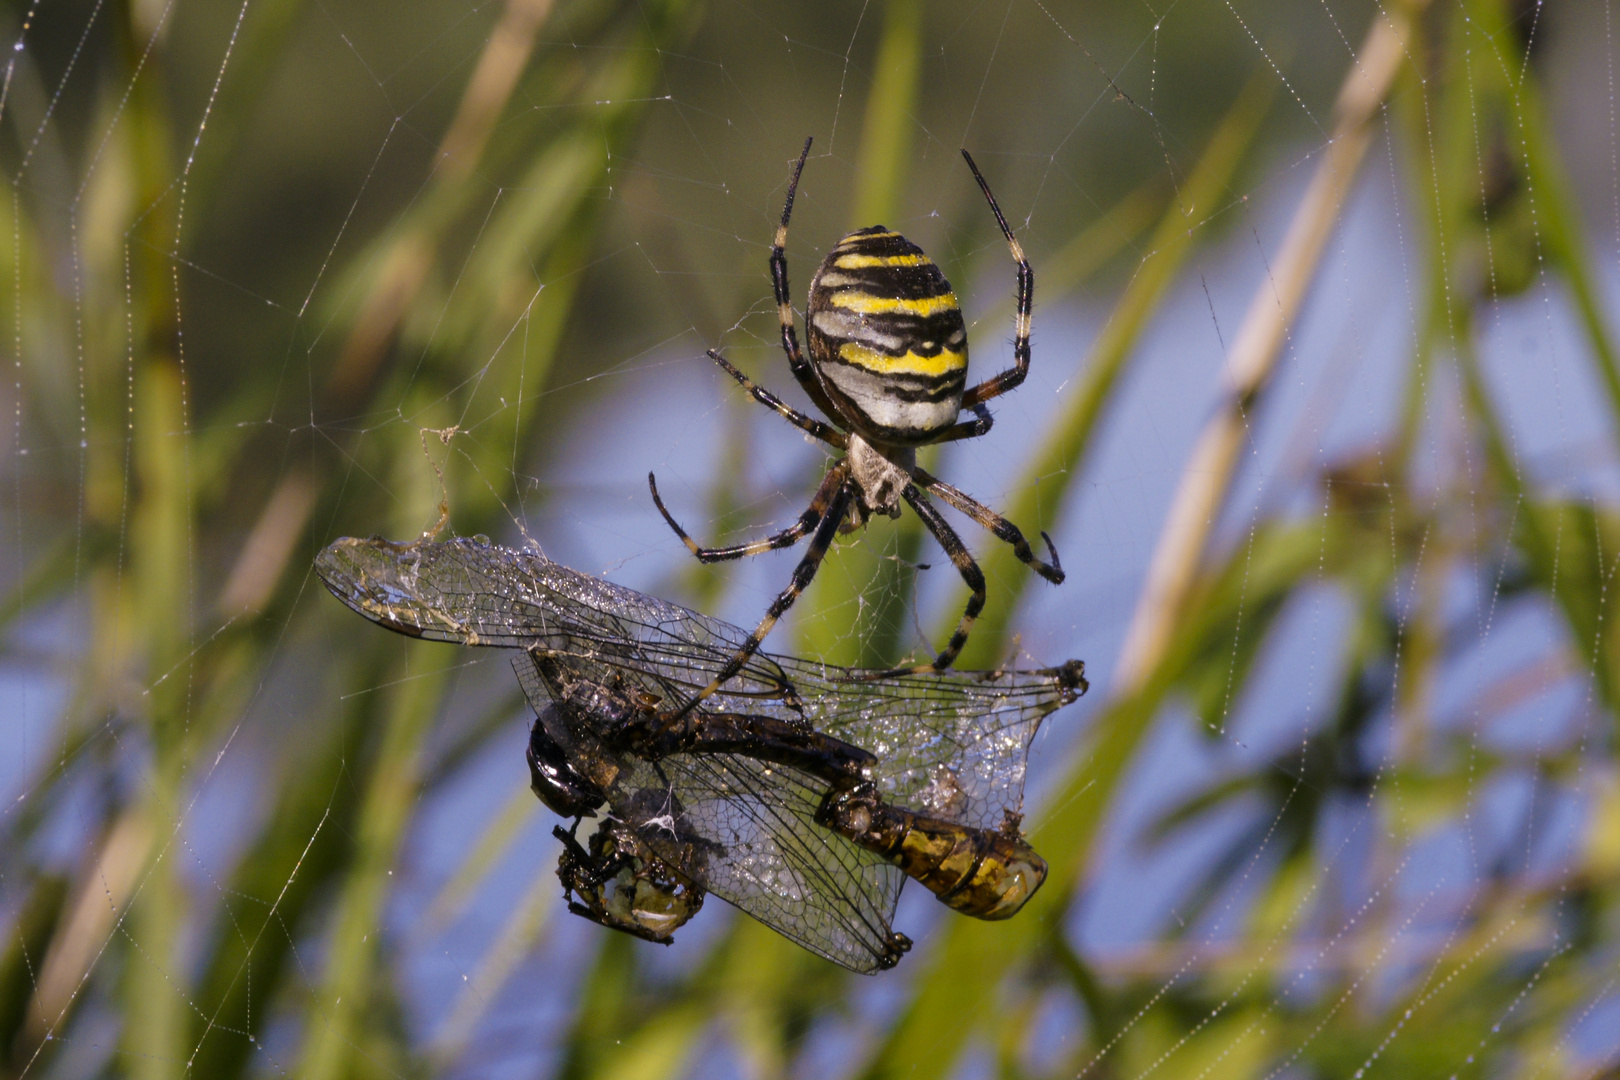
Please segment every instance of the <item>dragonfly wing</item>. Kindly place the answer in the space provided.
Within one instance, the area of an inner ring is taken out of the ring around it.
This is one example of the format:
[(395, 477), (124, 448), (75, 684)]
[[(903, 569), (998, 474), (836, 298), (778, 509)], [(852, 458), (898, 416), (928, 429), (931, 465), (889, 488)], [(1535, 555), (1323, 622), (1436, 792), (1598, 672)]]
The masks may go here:
[[(706, 684), (713, 671), (743, 646), (749, 635), (741, 628), (562, 566), (537, 553), (502, 547), (477, 538), (399, 543), (375, 538), (336, 540), (316, 556), (316, 570), (331, 592), (356, 612), (388, 628), (411, 636), (463, 644), (534, 649), (596, 662), (632, 676), (631, 684), (666, 698)], [(731, 686), (736, 693), (780, 697), (787, 679), (773, 658), (762, 656), (750, 663)]]
[(818, 730), (871, 752), (879, 759), (872, 776), (886, 803), (978, 828), (999, 829), (1006, 813), (1021, 813), (1028, 751), (1044, 718), (1079, 695), (1061, 671), (919, 674), (851, 684), (842, 668), (809, 673), (783, 661), (805, 704), (804, 719)]
[[(401, 544), (375, 538), (337, 540), (320, 553), (315, 566), (330, 590), (360, 614), (399, 632), (437, 640), (541, 650), (592, 681), (644, 691), (666, 701), (685, 701), (747, 640), (746, 630), (561, 566), (537, 553), (514, 550), (474, 538)], [(876, 754), (879, 792), (888, 803), (979, 828), (999, 828), (1005, 813), (1021, 812), (1027, 750), (1044, 716), (1076, 698), (1085, 684), (1077, 663), (1053, 670), (909, 674), (869, 681), (855, 679), (862, 673), (832, 665), (761, 653), (706, 706), (716, 711), (757, 713), (811, 726)]]
[(554, 704), (533, 656), (525, 652), (513, 658), (513, 667), (536, 714), (582, 773), (604, 781), (613, 815), (633, 827), (647, 847), (694, 882), (815, 953), (855, 971), (870, 972), (892, 964), (891, 927), (904, 873), (884, 860), (814, 823), (814, 814), (827, 785), (798, 771), (734, 754), (676, 754), (651, 762), (606, 750), (598, 734), (599, 717), (572, 717)]
[[(826, 785), (796, 772), (735, 755), (677, 755), (651, 763), (635, 759), (631, 774), (623, 779), (621, 792), (663, 792), (663, 800), (625, 799), (637, 809), (613, 800), (614, 810), (641, 813), (640, 832), (650, 848), (677, 866), (694, 851), (692, 836), (703, 840), (701, 865), (694, 868), (698, 884), (810, 951), (856, 972), (871, 972), (892, 965), (892, 921), (905, 873), (881, 858), (815, 824), (813, 817)], [(660, 809), (648, 816), (649, 803)]]

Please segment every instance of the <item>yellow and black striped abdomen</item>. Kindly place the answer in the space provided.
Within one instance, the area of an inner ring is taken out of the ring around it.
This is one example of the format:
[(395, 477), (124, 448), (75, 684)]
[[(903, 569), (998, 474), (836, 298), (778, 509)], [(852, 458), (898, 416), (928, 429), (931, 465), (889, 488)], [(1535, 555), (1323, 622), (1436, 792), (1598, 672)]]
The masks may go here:
[(848, 234), (827, 256), (812, 279), (806, 316), (808, 353), (823, 386), (851, 429), (877, 443), (923, 444), (956, 421), (960, 410), (968, 359), (965, 329), (957, 298), (941, 271), (921, 249), (896, 233), (878, 226)]

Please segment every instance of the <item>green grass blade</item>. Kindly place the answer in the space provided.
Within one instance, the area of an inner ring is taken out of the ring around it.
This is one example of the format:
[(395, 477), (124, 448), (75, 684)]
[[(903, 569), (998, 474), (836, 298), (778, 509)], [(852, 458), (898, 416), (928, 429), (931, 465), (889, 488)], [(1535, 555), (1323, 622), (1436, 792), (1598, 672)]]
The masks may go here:
[[(225, 1079), (255, 1072), (261, 1064), (253, 1055), (275, 1014), (269, 1005), (277, 988), (302, 979), (296, 951), (303, 944), (313, 907), (329, 890), (339, 887), (352, 865), (358, 794), (352, 781), (356, 752), (381, 725), (379, 694), (362, 694), (343, 702), (322, 736), (280, 764), (284, 777), (265, 828), (260, 832), (229, 879), (221, 923), (205, 947), (208, 963), (199, 982), (188, 1063), (191, 1075)], [(376, 664), (342, 665), (328, 686), (376, 686), (388, 669)]]
[(914, 114), (920, 82), (923, 15), (921, 0), (886, 0), (885, 24), (873, 70), (856, 169), (855, 188), (850, 225), (852, 229), (899, 221), (901, 195), (907, 190), (909, 168), (913, 155), (912, 133), (917, 129)]
[(336, 1080), (351, 1074), (361, 1047), (368, 1043), (369, 1014), (378, 1003), (377, 984), (389, 981), (377, 971), (381, 960), (385, 906), (406, 830), (421, 793), (419, 782), (424, 744), (439, 708), (456, 651), (430, 643), (415, 643), (409, 648), (410, 664), (388, 690), (383, 734), (376, 758), (366, 773), (368, 779), (355, 824), (354, 855), (338, 896), (324, 974), (309, 1015), (298, 1074), (308, 1080)]
[[(907, 562), (920, 547), (920, 524), (909, 513), (894, 527), (884, 521), (832, 549), (807, 595), (797, 626), (800, 647), (813, 656), (849, 666), (880, 667), (893, 662), (912, 595), (912, 572)], [(874, 69), (861, 136), (851, 229), (899, 220), (908, 178), (915, 105), (920, 80), (923, 20), (919, 0), (888, 0), (887, 15)]]

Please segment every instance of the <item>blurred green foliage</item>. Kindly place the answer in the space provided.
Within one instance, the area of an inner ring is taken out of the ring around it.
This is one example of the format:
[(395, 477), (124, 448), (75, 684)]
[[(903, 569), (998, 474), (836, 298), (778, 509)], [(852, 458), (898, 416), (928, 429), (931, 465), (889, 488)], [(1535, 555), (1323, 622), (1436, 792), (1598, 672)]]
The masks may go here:
[[(1060, 360), (1076, 373), (1002, 509), (1032, 534), (1081, 497), (1102, 429), (1166, 297), (1285, 147), (1312, 146), (1372, 11), (1340, 13), (1329, 36), (1312, 6), (1273, 3), (1239, 21), (1220, 4), (1176, 8), (1144, 84), (1110, 81), (1143, 41), (1139, 5), (1063, 7), (961, 34), (941, 4), (719, 6), (695, 0), (186, 4), (116, 1), (4, 9), (13, 55), (0, 98), (10, 199), (0, 199), (0, 313), (17, 420), (4, 480), (13, 657), (67, 691), (0, 830), (0, 1071), (9, 1076), (478, 1075), (522, 1035), (480, 1026), (562, 913), (547, 864), (427, 1031), (402, 960), (406, 936), (453, 924), (539, 810), (521, 789), (468, 834), (421, 927), (401, 926), (399, 884), (422, 812), (514, 726), (516, 691), (468, 705), (454, 651), (368, 631), (311, 585), (311, 555), (335, 535), (420, 533), (446, 493), (455, 531), (502, 534), (561, 495), (525, 483), (562, 452), (555, 420), (620, 385), (588, 377), (688, 330), (692, 356), (723, 340), (748, 365), (776, 364), (763, 257), (789, 157), (806, 131), (819, 137), (794, 227), (823, 238), (879, 217), (918, 231), (953, 280), (1013, 281), (1005, 250), (954, 157), (965, 120), (1035, 264), (1045, 306), (1083, 289), (1111, 299), (1098, 340)], [(1572, 1025), (1612, 988), (1620, 901), (1620, 786), (1610, 760), (1620, 661), (1609, 627), (1620, 513), (1537, 481), (1523, 468), (1478, 356), (1489, 305), (1536, 287), (1569, 297), (1609, 418), (1620, 418), (1616, 328), (1551, 126), (1532, 42), (1539, 6), (1455, 0), (1420, 11), (1384, 118), (1419, 266), (1399, 414), (1379, 442), (1351, 460), (1294, 462), (1323, 512), (1265, 511), (1231, 544), (1202, 554), (1169, 645), (1140, 686), (1100, 698), (1030, 833), (1054, 871), (1035, 903), (1004, 926), (951, 920), (884, 982), (881, 994), (747, 920), (730, 919), (689, 969), (649, 971), (641, 944), (594, 932), (564, 1030), (536, 1068), (564, 1078), (700, 1075), (728, 1056), (746, 1076), (817, 1074), (834, 1031), (849, 1075), (1121, 1076), (1587, 1076)], [(1191, 793), (1147, 831), (1167, 843), (1236, 808), (1251, 818), (1200, 871), (1179, 907), (1189, 925), (1124, 958), (1087, 956), (1072, 932), (1108, 828), (1155, 725), (1188, 717), (1218, 733), (1298, 605), (1326, 596), (1345, 610), (1328, 716), (1294, 749)], [(1486, 582), (1495, 606), (1551, 612), (1566, 644), (1538, 666), (1485, 673), (1473, 696), (1484, 716), (1573, 676), (1602, 724), (1526, 752), (1491, 751), (1439, 722), (1434, 688), (1467, 654), (1445, 593), (1457, 576)], [(1467, 828), (1495, 781), (1526, 778), (1544, 800), (1579, 793), (1583, 840), (1560, 861), (1498, 858), (1469, 896), (1438, 898), (1422, 919), (1351, 871), (1388, 883), (1442, 829)], [(844, 662), (890, 663), (908, 640), (922, 536), (911, 519), (841, 546), (802, 605), (797, 647)], [(991, 666), (1009, 657), (1027, 575), (1006, 549), (980, 546), (993, 594), (963, 662)], [(729, 402), (707, 522), (725, 534), (749, 526), (750, 405)], [(222, 784), (238, 786), (227, 845), (197, 837)], [(1331, 845), (1347, 812), (1369, 821), (1358, 862)], [(1435, 476), (1436, 412), (1466, 448)], [(692, 570), (687, 596), (715, 602), (727, 579)], [(843, 59), (781, 70), (781, 35), (798, 55)], [(1035, 194), (1056, 175), (1087, 198)], [(681, 185), (649, 181), (676, 162)]]

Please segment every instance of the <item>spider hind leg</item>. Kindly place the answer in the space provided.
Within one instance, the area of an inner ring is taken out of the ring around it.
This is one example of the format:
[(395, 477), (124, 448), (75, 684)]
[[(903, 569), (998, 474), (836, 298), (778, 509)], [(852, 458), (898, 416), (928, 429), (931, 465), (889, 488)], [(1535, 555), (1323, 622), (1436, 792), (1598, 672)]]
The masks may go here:
[(972, 592), (956, 629), (944, 648), (932, 663), (867, 673), (858, 676), (852, 681), (869, 681), (901, 675), (944, 671), (953, 664), (967, 641), (972, 625), (984, 607), (987, 589), (983, 573), (956, 533), (915, 485), (907, 487), (903, 494), (928, 530), (941, 545)]
[(919, 468), (914, 474), (919, 485), (974, 520), (1012, 548), (1018, 558), (1046, 580), (1054, 584), (1062, 584), (1066, 577), (1054, 544), (1046, 532), (1040, 534), (1046, 545), (1051, 561), (1047, 563), (1036, 557), (1021, 531), (1008, 520), (952, 485), (946, 483)]

